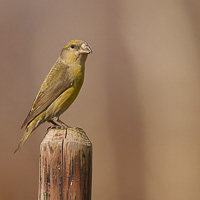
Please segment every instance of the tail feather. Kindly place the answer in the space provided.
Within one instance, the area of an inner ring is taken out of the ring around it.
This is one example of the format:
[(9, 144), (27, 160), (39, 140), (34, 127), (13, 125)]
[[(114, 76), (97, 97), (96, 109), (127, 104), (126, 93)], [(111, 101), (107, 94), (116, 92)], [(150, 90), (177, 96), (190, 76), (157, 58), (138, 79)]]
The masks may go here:
[(26, 128), (24, 134), (19, 143), (15, 151), (14, 152), (15, 154), (18, 150), (22, 149), (21, 148), (24, 144), (28, 138), (35, 128), (37, 128), (39, 124), (39, 121), (37, 120), (32, 120), (34, 121), (30, 122)]

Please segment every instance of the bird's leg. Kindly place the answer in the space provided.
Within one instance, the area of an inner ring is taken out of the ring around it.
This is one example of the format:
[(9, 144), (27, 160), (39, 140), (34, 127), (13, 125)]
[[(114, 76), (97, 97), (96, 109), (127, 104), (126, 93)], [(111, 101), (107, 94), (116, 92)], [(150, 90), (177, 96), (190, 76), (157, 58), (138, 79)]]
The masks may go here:
[(47, 131), (47, 133), (49, 129), (55, 129), (61, 126), (59, 125), (52, 120), (48, 120), (48, 122), (53, 124), (55, 126), (52, 126), (48, 127)]
[(67, 125), (63, 122), (62, 122), (58, 117), (54, 118), (48, 121), (50, 122), (57, 126), (58, 126), (65, 129), (68, 128), (69, 128), (71, 127)]
[(71, 128), (71, 127), (63, 122), (58, 118), (56, 119), (56, 123), (60, 126), (64, 128)]
[(57, 123), (52, 120), (48, 120), (48, 122), (49, 122), (56, 126), (59, 126)]

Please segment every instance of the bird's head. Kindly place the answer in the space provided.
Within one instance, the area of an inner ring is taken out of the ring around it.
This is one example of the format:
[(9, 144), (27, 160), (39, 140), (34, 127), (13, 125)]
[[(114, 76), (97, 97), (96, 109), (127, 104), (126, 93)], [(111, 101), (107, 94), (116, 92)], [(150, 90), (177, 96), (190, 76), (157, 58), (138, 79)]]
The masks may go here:
[(75, 64), (79, 64), (81, 65), (85, 63), (88, 53), (89, 55), (92, 51), (90, 47), (89, 47), (85, 41), (81, 40), (72, 40), (65, 44), (61, 52), (60, 57), (61, 61), (66, 64), (70, 64), (74, 65)]

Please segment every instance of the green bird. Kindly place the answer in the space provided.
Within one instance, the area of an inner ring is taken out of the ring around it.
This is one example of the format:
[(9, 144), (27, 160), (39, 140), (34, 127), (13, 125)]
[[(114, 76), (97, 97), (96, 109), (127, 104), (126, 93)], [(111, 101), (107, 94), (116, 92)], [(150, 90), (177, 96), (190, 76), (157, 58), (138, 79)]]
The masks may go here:
[(88, 56), (92, 51), (85, 41), (81, 40), (71, 40), (65, 45), (61, 51), (60, 55), (48, 74), (45, 79), (35, 99), (31, 109), (23, 124), (21, 128), (26, 127), (24, 134), (15, 152), (16, 152), (23, 146), (25, 142), (33, 131), (41, 124), (47, 121), (59, 126), (63, 128), (67, 128), (69, 127), (58, 118), (73, 102), (77, 96), (80, 90), (84, 80), (85, 62)]

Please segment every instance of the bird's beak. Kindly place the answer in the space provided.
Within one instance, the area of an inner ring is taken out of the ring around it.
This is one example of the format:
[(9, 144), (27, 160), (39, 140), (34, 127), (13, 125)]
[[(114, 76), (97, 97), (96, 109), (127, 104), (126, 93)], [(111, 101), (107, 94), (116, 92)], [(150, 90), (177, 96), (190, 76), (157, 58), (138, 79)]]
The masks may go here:
[(92, 49), (87, 45), (86, 44), (82, 44), (80, 49), (80, 53), (87, 54), (88, 54), (92, 53)]

